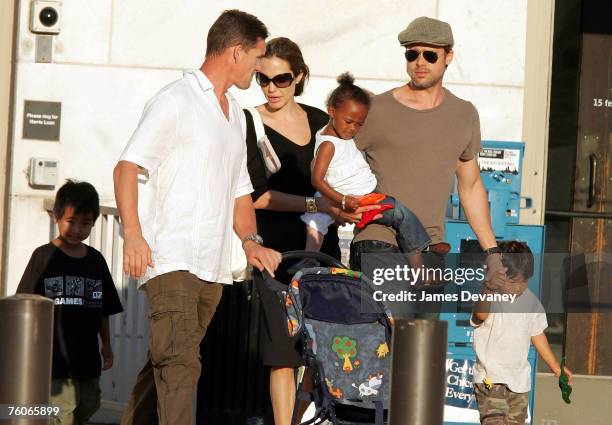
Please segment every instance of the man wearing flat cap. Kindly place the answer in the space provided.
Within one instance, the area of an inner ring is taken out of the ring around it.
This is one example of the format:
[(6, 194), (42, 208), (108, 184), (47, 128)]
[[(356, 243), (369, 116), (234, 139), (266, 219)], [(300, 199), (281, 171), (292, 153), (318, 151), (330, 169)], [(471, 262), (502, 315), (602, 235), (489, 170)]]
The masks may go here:
[[(432, 241), (425, 259), (427, 264), (444, 265), (443, 256), (450, 248), (444, 241), (444, 222), (446, 207), (455, 174), (461, 202), (469, 222), (477, 237), (482, 248), (488, 255), (487, 285), (492, 287), (500, 281), (496, 277), (505, 278), (495, 237), (492, 230), (486, 191), (480, 177), (477, 155), (482, 146), (478, 113), (473, 104), (457, 97), (443, 86), (443, 76), (453, 57), (453, 34), (449, 24), (432, 18), (421, 17), (414, 20), (398, 36), (399, 42), (405, 49), (404, 54), (410, 81), (406, 84), (373, 97), (371, 107), (365, 123), (355, 138), (358, 148), (365, 152), (369, 164), (378, 180), (378, 191), (394, 196), (412, 210), (422, 222)], [(367, 275), (371, 268), (395, 267), (391, 264), (372, 264), (372, 258), (384, 258), (379, 254), (399, 252), (393, 228), (372, 223), (356, 235), (351, 247), (351, 268), (362, 269)]]

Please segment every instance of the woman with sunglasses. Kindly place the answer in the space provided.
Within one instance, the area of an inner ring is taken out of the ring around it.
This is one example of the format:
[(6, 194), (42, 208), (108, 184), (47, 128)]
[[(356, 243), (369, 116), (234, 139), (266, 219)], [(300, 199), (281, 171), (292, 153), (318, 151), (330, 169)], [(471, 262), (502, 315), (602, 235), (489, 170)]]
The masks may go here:
[[(323, 209), (314, 198), (315, 190), (311, 183), (310, 165), (314, 155), (315, 135), (318, 130), (326, 125), (329, 119), (326, 113), (316, 108), (296, 102), (295, 97), (302, 93), (309, 71), (297, 44), (287, 38), (282, 37), (269, 40), (256, 80), (268, 102), (257, 107), (264, 125), (265, 132), (281, 163), (280, 170), (268, 177), (257, 144), (252, 115), (246, 110), (248, 167), (254, 190), (252, 195), (257, 215), (258, 230), (267, 247), (283, 252), (291, 250), (301, 250), (305, 245), (305, 225), (300, 218), (301, 213)], [(277, 297), (263, 282), (254, 279), (260, 294), (264, 311), (264, 327), (260, 342), (264, 365), (271, 367), (270, 378), (270, 393), (276, 425), (290, 425), (296, 392), (294, 369), (304, 364), (296, 345), (297, 339), (288, 337), (285, 328), (286, 318)], [(324, 240), (322, 251), (336, 258), (341, 258), (336, 227), (332, 227)], [(290, 277), (282, 266), (276, 273), (278, 281), (289, 283)]]

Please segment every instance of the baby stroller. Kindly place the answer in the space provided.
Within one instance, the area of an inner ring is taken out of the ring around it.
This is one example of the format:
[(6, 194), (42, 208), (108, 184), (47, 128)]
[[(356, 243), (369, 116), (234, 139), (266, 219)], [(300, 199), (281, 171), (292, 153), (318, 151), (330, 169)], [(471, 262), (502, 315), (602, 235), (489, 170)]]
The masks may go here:
[(304, 390), (302, 380), (298, 385), (296, 401), (293, 412), (292, 425), (298, 424), (297, 413), (301, 400), (314, 401), (316, 409), (314, 418), (303, 424), (314, 424), (328, 420), (335, 425), (382, 425), (386, 423), (390, 386), (390, 364), (391, 332), (390, 317), (382, 304), (374, 300), (372, 287), (368, 279), (359, 272), (348, 270), (333, 258), (321, 253), (302, 251), (291, 251), (283, 254), (283, 261), (313, 258), (332, 267), (317, 267), (302, 269), (294, 275), (289, 285), (281, 284), (264, 271), (263, 278), (265, 283), (278, 294), (285, 307), (288, 334), (292, 336), (299, 335), (305, 364), (312, 371), (313, 391)]

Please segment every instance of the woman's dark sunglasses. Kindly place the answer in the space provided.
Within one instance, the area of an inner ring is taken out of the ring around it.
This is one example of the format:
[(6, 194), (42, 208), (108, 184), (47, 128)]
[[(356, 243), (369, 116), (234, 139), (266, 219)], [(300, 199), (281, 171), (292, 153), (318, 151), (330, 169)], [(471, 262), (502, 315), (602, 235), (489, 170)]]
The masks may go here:
[(256, 72), (256, 80), (258, 84), (262, 87), (266, 87), (272, 82), (278, 88), (284, 88), (289, 87), (292, 83), (295, 77), (291, 73), (287, 73), (279, 74), (271, 78), (260, 72)]
[(426, 61), (432, 64), (436, 63), (438, 60), (438, 54), (435, 52), (426, 50), (421, 52), (411, 49), (405, 50), (405, 56), (408, 62), (413, 62), (418, 58), (421, 53)]

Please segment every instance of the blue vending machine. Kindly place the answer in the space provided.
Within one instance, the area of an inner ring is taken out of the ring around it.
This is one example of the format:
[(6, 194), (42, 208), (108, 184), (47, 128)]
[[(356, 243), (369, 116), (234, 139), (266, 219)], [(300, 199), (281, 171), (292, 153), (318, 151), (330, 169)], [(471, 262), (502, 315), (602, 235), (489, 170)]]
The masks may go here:
[[(525, 208), (531, 208), (531, 200), (521, 197), (522, 164), (524, 153), (524, 142), (507, 142), (483, 141), (478, 160), (482, 179), (487, 191), (493, 230), (498, 241), (507, 240), (517, 240), (527, 243), (535, 256), (535, 268), (534, 275), (529, 283), (529, 287), (538, 297), (540, 293), (541, 277), (541, 255), (544, 250), (544, 226), (526, 225), (519, 225), (521, 205)], [(452, 312), (441, 312), (441, 319), (448, 321), (447, 380), (447, 387), (444, 416), (446, 425), (459, 425), (479, 423), (479, 416), (473, 390), (473, 368), (475, 364), (475, 354), (472, 347), (473, 337), (473, 330), (469, 323), (473, 304), (459, 301)], [(451, 255), (448, 255), (447, 267), (476, 268), (483, 267), (484, 255), (476, 238), (469, 225), (461, 208), (456, 188), (451, 195), (445, 227), (446, 239), (452, 246)], [(532, 390), (529, 403), (529, 423), (533, 415), (534, 387), (537, 354), (532, 346), (529, 353), (532, 375)], [(452, 283), (445, 288), (447, 292), (457, 291), (461, 287)], [(471, 282), (469, 285), (480, 286), (482, 282)]]

